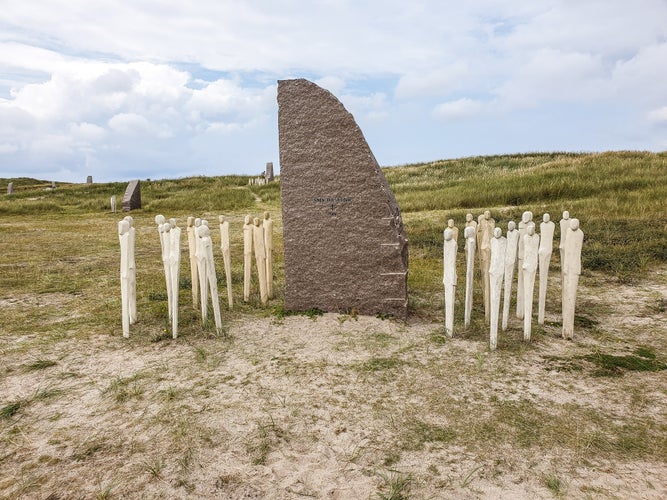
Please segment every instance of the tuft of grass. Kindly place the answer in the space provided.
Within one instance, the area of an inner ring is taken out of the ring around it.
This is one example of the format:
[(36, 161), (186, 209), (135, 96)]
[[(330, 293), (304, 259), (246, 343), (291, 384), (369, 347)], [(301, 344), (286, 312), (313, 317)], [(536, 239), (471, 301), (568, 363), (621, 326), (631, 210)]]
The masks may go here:
[(56, 361), (45, 359), (38, 359), (24, 366), (27, 371), (32, 371), (41, 370), (57, 365)]
[(555, 497), (560, 498), (564, 495), (565, 491), (565, 483), (559, 476), (554, 473), (550, 473), (548, 474), (544, 474), (541, 479), (541, 483), (547, 488), (548, 488)]
[(280, 320), (284, 319), (285, 317), (299, 315), (303, 315), (313, 320), (316, 320), (318, 316), (322, 316), (325, 312), (317, 308), (312, 308), (305, 311), (295, 311), (287, 310), (282, 306), (277, 306), (273, 308), (272, 312), (275, 317)]
[(391, 370), (399, 367), (405, 362), (398, 357), (375, 357), (352, 366), (361, 373), (369, 373), (387, 370)]
[(376, 493), (377, 497), (383, 500), (407, 500), (409, 497), (410, 490), (414, 480), (412, 474), (407, 474), (394, 470), (389, 470), (388, 473), (377, 472), (377, 476), (382, 480), (382, 482), (379, 488), (381, 490)]
[(425, 422), (419, 419), (410, 419), (401, 424), (399, 440), (401, 448), (404, 450), (414, 451), (423, 449), (425, 443), (433, 443), (437, 442), (444, 443), (452, 441), (456, 436), (455, 431), (448, 427), (438, 425)]
[(653, 352), (644, 348), (640, 350), (642, 354), (621, 356), (605, 354), (598, 351), (591, 354), (580, 356), (579, 358), (594, 363), (598, 368), (593, 374), (597, 376), (622, 376), (625, 371), (646, 371), (655, 372), (667, 369), (667, 364), (656, 360)]
[(0, 419), (9, 419), (15, 415), (22, 408), (26, 405), (25, 401), (20, 399), (13, 402), (9, 403), (1, 408), (0, 409)]

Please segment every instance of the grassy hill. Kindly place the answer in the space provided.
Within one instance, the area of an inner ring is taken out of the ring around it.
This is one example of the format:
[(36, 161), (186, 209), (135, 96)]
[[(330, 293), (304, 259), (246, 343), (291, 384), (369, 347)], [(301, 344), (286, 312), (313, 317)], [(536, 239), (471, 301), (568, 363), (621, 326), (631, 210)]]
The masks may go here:
[[(441, 290), (440, 275), (443, 230), (449, 217), (461, 228), (467, 212), (477, 215), (487, 209), (505, 231), (509, 220), (520, 221), (522, 211), (532, 210), (538, 223), (543, 212), (549, 212), (556, 223), (565, 209), (579, 219), (586, 236), (582, 257), (585, 271), (601, 271), (624, 282), (645, 274), (654, 266), (667, 261), (667, 153), (618, 152), (598, 154), (552, 153), (476, 157), (383, 169), (401, 207), (408, 236), (411, 259), (409, 281), (412, 309), (415, 314), (433, 317)], [(139, 223), (151, 227), (153, 216), (158, 213), (179, 218), (181, 226), (188, 215), (204, 215), (216, 223), (217, 215), (224, 214), (241, 221), (246, 212), (259, 215), (266, 210), (272, 213), (280, 231), (280, 188), (278, 183), (262, 186), (247, 186), (247, 176), (224, 176), (142, 181), (143, 209), (132, 213)], [(111, 222), (121, 215), (110, 215), (110, 195), (116, 195), (119, 208), (125, 183), (61, 184), (51, 191), (49, 182), (32, 179), (15, 180), (15, 195), (0, 197), (0, 217), (6, 220), (27, 221), (34, 217), (50, 220), (54, 230), (74, 220), (89, 219)], [(113, 228), (107, 224), (103, 239), (113, 245)], [(234, 242), (240, 244), (240, 227), (232, 227)], [(552, 265), (558, 265), (556, 251)], [(0, 179), (3, 185), (10, 180)]]

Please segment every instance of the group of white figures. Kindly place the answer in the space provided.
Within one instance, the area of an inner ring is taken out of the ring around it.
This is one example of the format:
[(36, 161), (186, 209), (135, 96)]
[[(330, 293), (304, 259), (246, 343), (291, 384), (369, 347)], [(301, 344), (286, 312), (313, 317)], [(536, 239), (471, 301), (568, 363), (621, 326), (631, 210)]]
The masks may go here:
[[(211, 233), (208, 223), (205, 219), (188, 217), (187, 222), (188, 245), (191, 276), (193, 307), (201, 309), (202, 322), (207, 322), (209, 294), (211, 299), (216, 328), (220, 334), (222, 325)], [(247, 302), (250, 298), (252, 266), (252, 255), (254, 251), (262, 305), (267, 305), (269, 299), (273, 297), (273, 222), (266, 211), (263, 220), (246, 216), (243, 228), (244, 242), (244, 277), (243, 300)], [(169, 316), (173, 338), (178, 337), (178, 308), (181, 256), (181, 230), (173, 217), (167, 221), (163, 215), (156, 215), (155, 220), (159, 232), (162, 259), (165, 273)], [(137, 321), (136, 300), (135, 232), (132, 216), (126, 216), (118, 225), (121, 253), (120, 265), (123, 337), (129, 337), (129, 326)], [(229, 310), (233, 309), (233, 301), (231, 277), (231, 254), (229, 230), (229, 223), (224, 216), (220, 216), (221, 249), (223, 257)]]
[[(518, 270), (516, 304), (516, 317), (523, 320), (524, 340), (530, 340), (532, 321), (535, 276), (539, 272), (538, 324), (544, 323), (548, 273), (552, 253), (555, 225), (550, 219), (550, 215), (546, 212), (540, 225), (540, 233), (536, 234), (532, 211), (524, 212), (517, 228), (513, 220), (508, 223), (506, 237), (502, 236), (501, 228), (497, 227), (488, 210), (475, 221), (472, 214), (467, 214), (465, 226), (466, 280), (464, 324), (469, 326), (472, 308), (474, 259), (476, 249), (478, 247), (483, 289), (485, 320), (490, 327), (490, 349), (495, 349), (497, 345), (501, 293), (504, 289), (501, 327), (503, 331), (507, 330), (514, 272), (518, 260)], [(562, 335), (566, 338), (573, 338), (575, 304), (579, 276), (581, 272), (581, 253), (584, 234), (579, 227), (579, 219), (569, 217), (569, 212), (564, 211), (560, 224), (560, 252), (562, 295)], [(448, 335), (452, 337), (454, 330), (454, 300), (457, 281), (456, 265), (458, 229), (451, 218), (444, 232), (444, 268), (443, 281), (445, 292), (445, 327)]]

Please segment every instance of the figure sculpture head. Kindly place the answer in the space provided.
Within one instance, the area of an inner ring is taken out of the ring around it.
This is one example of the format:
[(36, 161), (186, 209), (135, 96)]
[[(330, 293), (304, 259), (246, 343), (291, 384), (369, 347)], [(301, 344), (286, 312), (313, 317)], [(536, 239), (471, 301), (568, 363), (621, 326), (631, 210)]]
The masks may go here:
[(202, 225), (199, 230), (199, 237), (202, 238), (206, 237), (210, 237), (210, 230), (208, 226), (204, 225)]
[(570, 221), (570, 229), (574, 231), (578, 230), (580, 225), (579, 219), (575, 218), (572, 218)]
[(449, 241), (452, 240), (453, 236), (453, 232), (451, 229), (447, 228), (444, 232), (444, 237), (445, 241)]
[(170, 223), (167, 222), (163, 224), (162, 225), (161, 227), (163, 232), (166, 233), (170, 232), (171, 228), (171, 227)]
[(524, 211), (522, 215), (522, 221), (525, 225), (526, 224), (529, 222), (530, 222), (532, 214), (528, 211)]
[(566, 220), (570, 218), (570, 216), (569, 211), (563, 211), (562, 218)]
[(201, 220), (201, 225), (204, 226), (208, 227), (208, 220), (204, 219)]
[(483, 215), (486, 220), (489, 220), (491, 216), (491, 215), (489, 210), (485, 210)]
[(194, 223), (195, 227), (200, 227), (201, 225), (201, 218), (195, 218)]
[(527, 223), (526, 228), (528, 228), (532, 227), (533, 229), (533, 234), (535, 231), (535, 224), (532, 220)]
[(515, 222), (513, 221), (509, 221), (508, 224), (508, 232), (510, 231), (514, 231), (516, 226)]
[(251, 219), (250, 215), (246, 215), (245, 218), (245, 222), (243, 222), (247, 225), (251, 224)]
[(545, 223), (550, 221), (550, 215), (549, 213), (545, 213), (544, 215), (543, 213), (543, 222), (545, 222)]
[(190, 216), (187, 219), (187, 226), (189, 227), (193, 227), (194, 225), (194, 217)]
[(268, 211), (267, 211), (265, 212), (264, 213), (264, 219), (266, 220), (270, 219), (270, 215)]
[(528, 224), (526, 230), (528, 235), (533, 236), (535, 233), (535, 225), (533, 224)]
[(221, 224), (225, 222), (225, 217), (222, 215), (220, 215), (219, 218), (219, 223)]
[(160, 214), (159, 214), (155, 216), (155, 222), (158, 226), (164, 224), (165, 220), (166, 220), (164, 216)]
[(118, 222), (118, 231), (121, 236), (129, 232), (130, 227), (128, 222), (126, 220), (122, 220)]
[(449, 228), (453, 228), (454, 226), (454, 221), (453, 219), (449, 219), (447, 223), (447, 227)]
[(124, 217), (124, 220), (128, 222), (129, 226), (132, 227), (133, 225), (133, 219), (130, 215)]
[(493, 232), (493, 236), (496, 238), (500, 238), (502, 234), (502, 231), (500, 227), (495, 227)]
[(469, 214), (466, 214), (466, 220), (467, 222), (471, 222), (473, 219), (473, 215), (471, 213), (467, 213)]
[(172, 229), (174, 229), (176, 226), (176, 219), (174, 218), (170, 218), (169, 221), (169, 223)]
[(259, 227), (260, 223), (260, 219), (256, 217), (253, 220), (253, 224), (258, 227)]

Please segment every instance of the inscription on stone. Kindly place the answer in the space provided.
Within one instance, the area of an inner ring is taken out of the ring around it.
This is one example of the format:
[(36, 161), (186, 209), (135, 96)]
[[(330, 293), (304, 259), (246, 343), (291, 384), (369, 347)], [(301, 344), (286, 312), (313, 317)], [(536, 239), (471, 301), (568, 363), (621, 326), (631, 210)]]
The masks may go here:
[(278, 81), (280, 159), (283, 233), (285, 257), (285, 308), (291, 310), (306, 310), (314, 308), (332, 312), (355, 312), (373, 315), (380, 313), (403, 317), (407, 315), (407, 287), (408, 253), (407, 240), (397, 202), (376, 160), (353, 117), (331, 93), (304, 79)]

